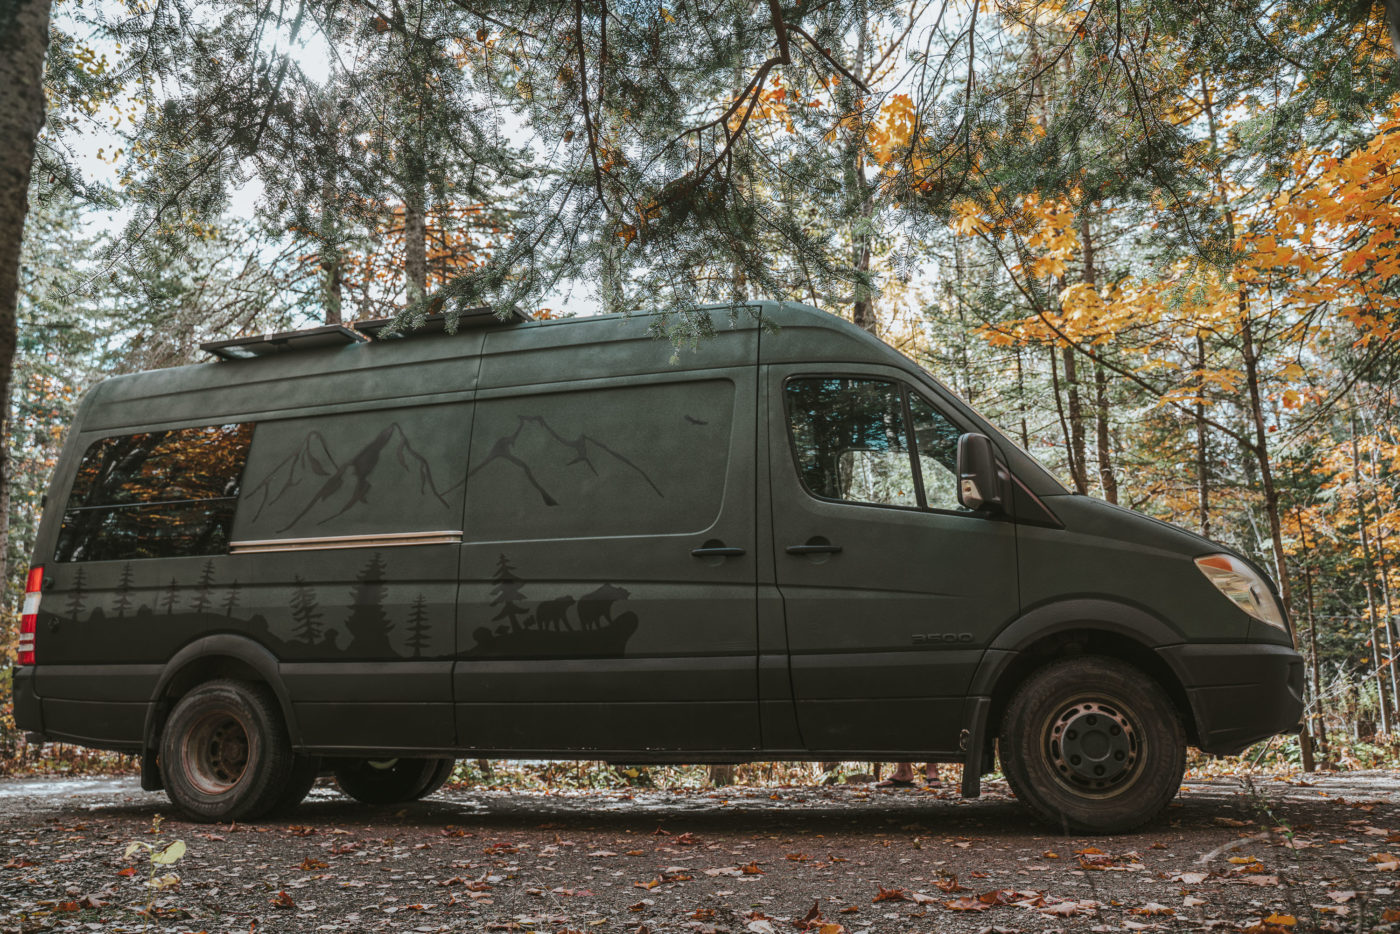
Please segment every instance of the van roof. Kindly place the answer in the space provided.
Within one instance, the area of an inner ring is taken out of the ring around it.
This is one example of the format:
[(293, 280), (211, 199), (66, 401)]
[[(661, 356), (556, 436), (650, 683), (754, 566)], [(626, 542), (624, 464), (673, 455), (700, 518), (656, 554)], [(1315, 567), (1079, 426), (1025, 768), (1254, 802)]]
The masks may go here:
[[(855, 324), (808, 305), (789, 302), (746, 302), (703, 306), (686, 313), (708, 315), (716, 336), (675, 350), (658, 322), (662, 312), (505, 322), (500, 326), (469, 327), (412, 340), (389, 339), (347, 342), (244, 359), (217, 361), (117, 376), (98, 383), (85, 396), (73, 424), (74, 432), (112, 434), (229, 421), (295, 417), (344, 409), (383, 408), (471, 399), (477, 389), (671, 372), (677, 368), (677, 357), (690, 368), (735, 366), (754, 359), (757, 341), (763, 340), (763, 363), (881, 364), (909, 370), (910, 360)], [(1018, 447), (1006, 454), (1038, 494), (1062, 493), (1065, 489)], [(1016, 446), (925, 370), (921, 376), (992, 436), (1005, 440), (1004, 450)], [(567, 366), (558, 367), (554, 353), (583, 345), (595, 350), (569, 356)], [(762, 329), (782, 336), (761, 339)]]

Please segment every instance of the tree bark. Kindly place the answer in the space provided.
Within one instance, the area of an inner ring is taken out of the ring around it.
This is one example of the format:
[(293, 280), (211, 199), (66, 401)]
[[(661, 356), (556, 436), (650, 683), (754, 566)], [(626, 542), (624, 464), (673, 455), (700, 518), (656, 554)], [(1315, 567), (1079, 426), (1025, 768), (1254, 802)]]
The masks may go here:
[(1381, 645), (1377, 622), (1377, 610), (1374, 589), (1374, 567), (1370, 545), (1367, 521), (1361, 487), (1361, 464), (1357, 440), (1357, 429), (1354, 407), (1350, 414), (1351, 444), (1353, 460), (1353, 482), (1356, 487), (1355, 501), (1363, 561), (1364, 583), (1368, 613), (1373, 667), (1377, 688), (1382, 732), (1388, 736), (1391, 731), (1389, 708), (1385, 679), (1380, 661)]
[(1062, 349), (1062, 356), (1067, 394), (1068, 419), (1071, 453), (1070, 466), (1076, 492), (1080, 494), (1088, 494), (1087, 467), (1085, 460), (1085, 429), (1076, 364), (1076, 353), (1073, 347), (1067, 346)]
[[(1204, 411), (1204, 402), (1201, 396), (1205, 387), (1202, 382), (1195, 408), (1195, 420), (1197, 451), (1197, 473), (1199, 520), (1202, 537), (1210, 538), (1210, 500), (1207, 426)], [(1201, 332), (1196, 333), (1196, 362), (1198, 377), (1204, 372), (1205, 362), (1205, 344)]]
[(1290, 586), (1283, 551), (1278, 492), (1273, 479), (1267, 437), (1268, 432), (1263, 409), (1257, 358), (1253, 340), (1247, 293), (1242, 287), (1238, 294), (1238, 307), (1240, 314), (1240, 332), (1251, 416), (1255, 432), (1254, 452), (1260, 471), (1261, 484), (1264, 492), (1266, 515), (1269, 526), (1277, 580), (1286, 613), (1291, 616), (1292, 607)]
[(1100, 481), (1105, 500), (1111, 503), (1118, 504), (1118, 487), (1112, 463), (1112, 456), (1110, 430), (1110, 405), (1108, 397), (1108, 375), (1102, 366), (1095, 364), (1095, 375), (1096, 426), (1097, 430), (1096, 442)]
[[(9, 458), (10, 407), (17, 343), (17, 314), (22, 240), (37, 137), (45, 121), (44, 64), (49, 32), (50, 0), (3, 0), (0, 4), (0, 140), (6, 141), (0, 156), (0, 398), (5, 404), (0, 414), (0, 528), (0, 570), (8, 562), (8, 523), (12, 465)], [(5, 584), (0, 580), (0, 596)]]
[(426, 294), (427, 280), (426, 240), (427, 236), (424, 200), (421, 190), (409, 191), (405, 199), (404, 210), (404, 226), (407, 302), (411, 305), (421, 301)]
[[(1097, 361), (1094, 369), (1096, 437), (1096, 452), (1100, 482), (1104, 497), (1110, 503), (1118, 503), (1118, 492), (1116, 478), (1112, 465), (1107, 372)], [(1083, 263), (1082, 282), (1093, 288), (1097, 286), (1094, 243), (1092, 233), (1091, 204), (1086, 200), (1080, 205), (1079, 216)], [(1087, 464), (1083, 472), (1087, 482)]]
[[(856, 325), (873, 334), (877, 334), (878, 324), (872, 291), (869, 286), (872, 247), (868, 221), (873, 215), (874, 201), (871, 187), (865, 177), (863, 140), (855, 138), (850, 147), (851, 164), (848, 169), (847, 177), (858, 200), (858, 212), (860, 220), (852, 235), (852, 263), (855, 275), (853, 294), (853, 320)], [(858, 37), (853, 69), (857, 75), (864, 75), (868, 40), (868, 30), (865, 4), (861, 2), (858, 12)], [(856, 90), (852, 87), (849, 92), (852, 96)], [(847, 87), (847, 81), (840, 86)]]
[(1311, 561), (1308, 554), (1308, 542), (1302, 519), (1301, 512), (1295, 514), (1297, 521), (1303, 560), (1303, 571), (1305, 590), (1306, 610), (1309, 628), (1308, 639), (1308, 650), (1312, 684), (1313, 706), (1313, 722), (1312, 733), (1326, 758), (1327, 739), (1316, 631), (1315, 604), (1313, 590)]

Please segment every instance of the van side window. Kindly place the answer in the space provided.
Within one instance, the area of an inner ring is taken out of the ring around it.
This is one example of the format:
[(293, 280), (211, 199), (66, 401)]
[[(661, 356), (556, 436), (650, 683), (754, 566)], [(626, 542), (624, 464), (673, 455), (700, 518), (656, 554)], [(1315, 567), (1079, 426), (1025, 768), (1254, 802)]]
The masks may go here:
[(55, 557), (57, 561), (90, 561), (219, 554), (226, 553), (243, 471), (254, 426), (245, 422), (107, 437), (91, 444), (81, 459), (64, 514)]
[(957, 450), (961, 430), (916, 392), (909, 390), (910, 411), (927, 508), (954, 511), (968, 511), (957, 500)]
[(871, 379), (845, 378), (798, 378), (787, 382), (785, 394), (793, 445), (802, 482), (811, 493), (822, 498), (869, 504), (911, 507), (919, 506), (916, 480), (908, 441), (900, 388), (894, 383)]

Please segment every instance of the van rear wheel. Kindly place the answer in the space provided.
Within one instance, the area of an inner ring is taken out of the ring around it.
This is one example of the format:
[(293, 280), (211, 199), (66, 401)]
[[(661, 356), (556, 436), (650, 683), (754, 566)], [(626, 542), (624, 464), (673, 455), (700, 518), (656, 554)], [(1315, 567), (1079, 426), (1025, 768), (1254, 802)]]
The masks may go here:
[(198, 686), (179, 700), (164, 727), (160, 740), (159, 763), (164, 786), (173, 804), (189, 818), (205, 822), (257, 819), (271, 809), (284, 793), (293, 768), (293, 754), (276, 700), (263, 684), (220, 679)]
[(1156, 817), (1178, 792), (1185, 766), (1186, 736), (1170, 699), (1151, 677), (1124, 662), (1104, 657), (1080, 657), (1058, 662), (1034, 672), (1013, 697), (1003, 718), (998, 745), (1004, 770), (1012, 791), (1044, 819), (1065, 830), (1111, 833), (1128, 831)]
[(399, 758), (380, 760), (356, 760), (344, 763), (335, 769), (335, 778), (342, 792), (366, 804), (395, 804), (417, 800), (437, 790), (450, 775), (455, 760), (448, 758)]

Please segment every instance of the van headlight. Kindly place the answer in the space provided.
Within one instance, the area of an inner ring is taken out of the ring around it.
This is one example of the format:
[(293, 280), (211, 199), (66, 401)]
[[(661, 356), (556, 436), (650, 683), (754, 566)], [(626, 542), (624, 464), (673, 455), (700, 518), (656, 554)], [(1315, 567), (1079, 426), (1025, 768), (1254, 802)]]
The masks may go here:
[(1214, 554), (1195, 558), (1195, 564), (1212, 584), (1224, 595), (1250, 616), (1267, 624), (1288, 632), (1287, 624), (1267, 582), (1244, 561), (1228, 554)]

